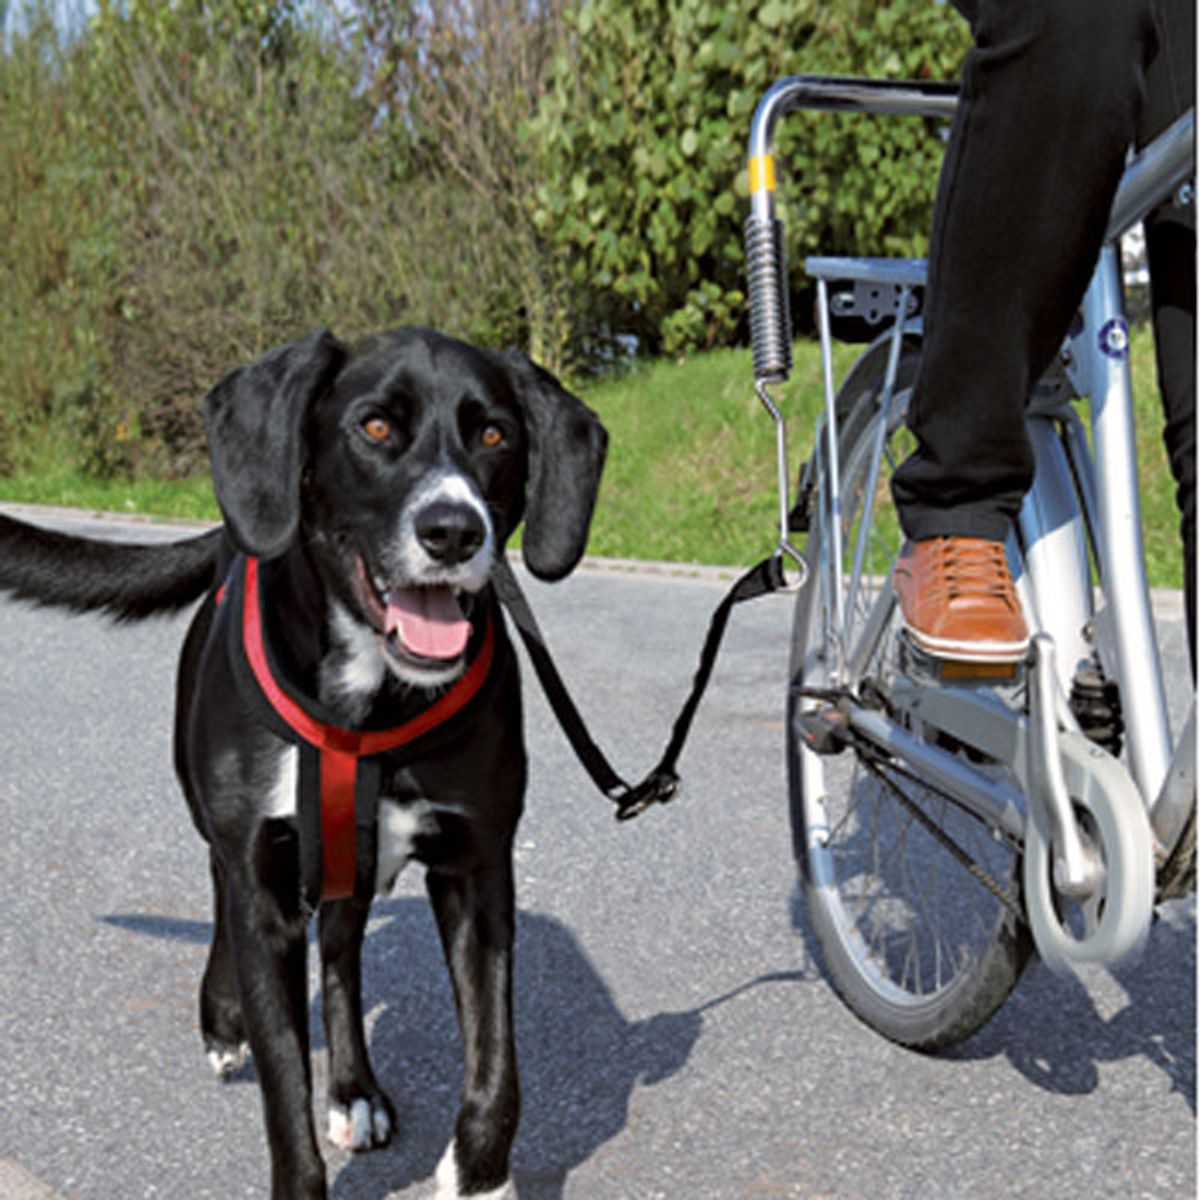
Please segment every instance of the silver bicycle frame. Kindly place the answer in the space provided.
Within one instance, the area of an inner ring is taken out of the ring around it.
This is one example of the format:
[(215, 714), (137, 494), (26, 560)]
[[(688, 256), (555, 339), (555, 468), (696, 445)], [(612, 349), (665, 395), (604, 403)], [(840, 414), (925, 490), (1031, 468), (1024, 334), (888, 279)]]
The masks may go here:
[[(1145, 573), (1128, 350), (1117, 250), (1107, 245), (1084, 300), (1084, 332), (1075, 341), (1091, 334), (1091, 345), (1070, 347), (1072, 374), (1078, 390), (1090, 396), (1095, 473), (1080, 434), (1058, 443), (1044, 418), (1029, 422), (1039, 461), (1034, 486), (1022, 510), (1019, 527), (1038, 625), (1051, 631), (1060, 650), (1063, 694), (1068, 694), (1074, 666), (1088, 651), (1084, 631), (1090, 624), (1096, 649), (1109, 676), (1118, 682), (1122, 697), (1131, 772), (1148, 805), (1158, 796), (1170, 765), (1171, 745), (1165, 695)], [(1079, 540), (1081, 516), (1073, 492), (1073, 478), (1087, 478), (1082, 517), (1094, 532), (1105, 607), (1093, 615), (1088, 577), (1077, 558), (1061, 548), (1068, 535)]]
[[(1077, 423), (1069, 423), (1058, 452), (1045, 419), (1034, 414), (1028, 424), (1038, 461), (1034, 486), (1021, 513), (1020, 528), (1039, 626), (1051, 630), (1059, 649), (1065, 696), (1087, 622), (1096, 621), (1096, 644), (1109, 675), (1118, 681), (1122, 695), (1131, 773), (1149, 810), (1156, 807), (1172, 764), (1172, 743), (1145, 571), (1130, 369), (1117, 237), (1155, 204), (1168, 197), (1194, 173), (1194, 115), (1188, 112), (1128, 166), (1115, 201), (1106, 243), (1084, 298), (1082, 330), (1064, 346), (1064, 359), (1075, 391), (1090, 398), (1094, 460)], [(1080, 517), (1093, 532), (1106, 608), (1093, 617), (1081, 539)], [(1194, 747), (1180, 743), (1179, 754), (1194, 756)], [(1061, 548), (1068, 538), (1076, 544), (1069, 552)]]

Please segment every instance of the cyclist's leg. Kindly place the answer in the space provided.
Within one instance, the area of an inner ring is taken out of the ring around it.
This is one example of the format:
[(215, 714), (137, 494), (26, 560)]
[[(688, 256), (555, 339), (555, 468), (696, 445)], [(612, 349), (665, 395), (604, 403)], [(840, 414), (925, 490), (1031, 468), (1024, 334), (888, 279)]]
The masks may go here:
[(943, 169), (930, 247), (930, 276), (925, 315), (927, 335), (910, 420), (920, 447), (896, 474), (893, 484), (905, 529), (914, 539), (951, 533), (1003, 540), (1030, 481), (1032, 465), (1021, 412), (1024, 399), (1061, 344), (1094, 265), (1126, 150), (1133, 139), (1143, 84), (1145, 5), (1126, 0), (977, 0), (973, 28), (976, 44), (965, 65), (963, 98)]
[(918, 447), (893, 477), (893, 490), (905, 532), (916, 544), (913, 578), (940, 578), (939, 572), (966, 570), (967, 595), (958, 586), (938, 590), (954, 601), (914, 612), (899, 574), (896, 586), (910, 631), (934, 653), (966, 657), (975, 640), (1016, 647), (1024, 630), (1002, 554), (933, 555), (938, 538), (1004, 541), (1032, 477), (1032, 459), (1024, 428), (1023, 401), (1057, 350), (1090, 277), (1140, 106), (1146, 51), (1153, 37), (1147, 0), (978, 0), (970, 9), (975, 45), (965, 65), (963, 97), (943, 169), (931, 240), (925, 347), (909, 417)]
[[(1176, 484), (1184, 553), (1184, 586), (1193, 675), (1196, 663), (1195, 552), (1195, 470), (1196, 466), (1195, 365), (1196, 252), (1195, 243), (1195, 202), (1187, 205), (1166, 204), (1152, 214), (1145, 223), (1150, 272), (1158, 374), (1165, 415), (1164, 439)], [(1193, 0), (1155, 0), (1157, 50), (1147, 71), (1146, 98), (1138, 130), (1139, 145), (1151, 140), (1195, 100), (1196, 8)]]

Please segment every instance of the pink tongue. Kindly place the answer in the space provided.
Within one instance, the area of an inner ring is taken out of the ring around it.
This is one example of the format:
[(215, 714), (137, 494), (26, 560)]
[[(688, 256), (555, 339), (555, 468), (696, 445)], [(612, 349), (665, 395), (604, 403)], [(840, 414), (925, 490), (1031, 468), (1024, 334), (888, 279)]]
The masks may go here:
[(405, 648), (419, 656), (434, 659), (453, 659), (463, 653), (470, 635), (470, 626), (449, 588), (428, 588), (394, 589), (388, 593), (385, 628), (389, 633), (396, 631)]

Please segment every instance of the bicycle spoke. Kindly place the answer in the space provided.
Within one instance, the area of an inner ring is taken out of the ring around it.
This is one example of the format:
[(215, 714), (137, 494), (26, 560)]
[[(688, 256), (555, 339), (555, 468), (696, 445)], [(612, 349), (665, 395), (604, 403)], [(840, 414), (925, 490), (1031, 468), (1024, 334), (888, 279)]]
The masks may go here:
[[(900, 801), (899, 806), (883, 802), (877, 793), (864, 800), (860, 783), (850, 790), (857, 798), (831, 827), (830, 840), (836, 845), (847, 838), (850, 820), (857, 818), (866, 830), (870, 849), (870, 872), (855, 871), (852, 849), (834, 849), (842, 865), (838, 872), (849, 880), (860, 876), (862, 886), (847, 893), (846, 899), (853, 902), (850, 918), (863, 935), (871, 954), (884, 963), (899, 933), (897, 901), (883, 890), (869, 885), (869, 880), (899, 879), (898, 892), (907, 897), (916, 932), (910, 931), (901, 978), (910, 986), (921, 984), (924, 976), (911, 969), (914, 962), (930, 959), (934, 991), (941, 983), (944, 964), (958, 956), (950, 931), (943, 927), (941, 898), (949, 888), (939, 859), (913, 847), (913, 828), (954, 847), (952, 858), (993, 895), (997, 886), (967, 850), (944, 833), (944, 826), (952, 812), (959, 812), (954, 804), (924, 787), (920, 789), (931, 808), (937, 802), (933, 814), (922, 809), (921, 802), (882, 769), (876, 768), (872, 775), (885, 791)], [(968, 914), (979, 935), (986, 930), (973, 910)], [(922, 934), (929, 940), (930, 948), (923, 957), (918, 948)], [(923, 860), (919, 872), (914, 866), (914, 859)]]
[[(1019, 898), (1015, 890), (1002, 887), (969, 853), (947, 834), (944, 827), (922, 811), (903, 790), (889, 780), (881, 769), (876, 768), (882, 781), (893, 790), (895, 795), (926, 828), (949, 852), (951, 856), (978, 882), (1020, 916)], [(920, 784), (923, 789), (933, 793), (927, 784)], [(964, 811), (953, 805), (956, 812)]]

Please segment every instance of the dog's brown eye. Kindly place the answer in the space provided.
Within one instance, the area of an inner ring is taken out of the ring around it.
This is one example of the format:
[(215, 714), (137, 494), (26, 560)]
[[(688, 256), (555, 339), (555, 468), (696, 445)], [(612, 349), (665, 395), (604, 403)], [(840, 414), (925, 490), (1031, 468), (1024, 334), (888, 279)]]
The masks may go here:
[(482, 445), (489, 449), (498, 447), (505, 441), (503, 431), (498, 427), (494, 425), (487, 425), (482, 430), (480, 434), (480, 440)]
[(362, 428), (367, 437), (376, 442), (383, 442), (388, 438), (391, 432), (391, 425), (384, 417), (376, 415), (368, 418), (362, 423)]

